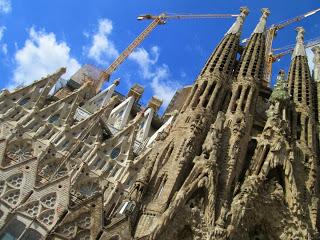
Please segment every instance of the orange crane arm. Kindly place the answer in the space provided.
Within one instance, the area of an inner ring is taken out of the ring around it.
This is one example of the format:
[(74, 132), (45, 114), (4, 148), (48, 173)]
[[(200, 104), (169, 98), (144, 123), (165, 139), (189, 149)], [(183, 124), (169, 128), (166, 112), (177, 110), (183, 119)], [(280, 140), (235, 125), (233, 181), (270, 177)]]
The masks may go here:
[(162, 24), (163, 24), (163, 20), (160, 18), (156, 18), (155, 20), (151, 22), (143, 32), (125, 49), (111, 64), (107, 69), (101, 72), (98, 83), (96, 87), (96, 92), (98, 92), (101, 88), (104, 82), (109, 80), (110, 76), (124, 61), (134, 50), (135, 48), (141, 44), (141, 43), (157, 25)]
[(110, 76), (125, 60), (142, 42), (158, 25), (165, 24), (167, 19), (185, 19), (208, 18), (231, 18), (239, 16), (239, 14), (190, 14), (174, 15), (170, 15), (163, 13), (158, 16), (154, 16), (149, 14), (146, 15), (142, 15), (137, 18), (139, 20), (153, 20), (141, 34), (121, 53), (111, 64), (107, 69), (101, 72), (98, 82), (96, 86), (96, 92), (100, 91), (101, 88), (104, 82), (109, 80)]

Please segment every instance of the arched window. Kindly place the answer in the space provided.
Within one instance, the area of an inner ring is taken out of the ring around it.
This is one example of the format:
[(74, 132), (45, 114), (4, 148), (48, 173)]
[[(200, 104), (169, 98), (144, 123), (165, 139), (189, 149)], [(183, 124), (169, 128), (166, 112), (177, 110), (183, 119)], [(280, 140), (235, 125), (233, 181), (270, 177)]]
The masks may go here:
[(25, 97), (27, 98), (24, 98), (18, 101), (18, 103), (21, 107), (22, 106), (28, 103), (30, 99), (30, 97)]
[(116, 147), (114, 148), (113, 148), (110, 155), (111, 157), (111, 159), (116, 159), (119, 155), (121, 151), (120, 147)]
[(58, 121), (60, 117), (60, 115), (58, 114), (54, 114), (56, 115), (51, 116), (48, 121), (50, 123), (54, 123)]
[(24, 231), (26, 226), (25, 224), (21, 222), (16, 219), (15, 219), (12, 221), (5, 227), (0, 235), (0, 239), (6, 239), (10, 240), (13, 239), (17, 239), (21, 236)]
[(34, 240), (38, 240), (42, 239), (42, 235), (38, 232), (35, 230), (31, 228), (26, 229), (26, 224), (25, 224), (20, 221), (16, 219), (13, 219), (0, 233), (0, 239), (9, 240), (19, 239), (22, 240), (27, 240), (31, 239)]
[(22, 141), (13, 142), (8, 145), (5, 157), (5, 165), (10, 165), (18, 163), (23, 162), (32, 158), (33, 158), (33, 149), (32, 144), (28, 141)]
[(29, 239), (35, 240), (42, 239), (42, 235), (40, 233), (33, 229), (30, 228), (26, 230), (22, 237), (22, 238), (19, 239), (24, 240), (31, 240)]
[(100, 188), (99, 190), (99, 185), (97, 183), (90, 181), (85, 183), (84, 183), (79, 186), (79, 192), (80, 192), (82, 196), (86, 197), (90, 197), (94, 195), (99, 192)]

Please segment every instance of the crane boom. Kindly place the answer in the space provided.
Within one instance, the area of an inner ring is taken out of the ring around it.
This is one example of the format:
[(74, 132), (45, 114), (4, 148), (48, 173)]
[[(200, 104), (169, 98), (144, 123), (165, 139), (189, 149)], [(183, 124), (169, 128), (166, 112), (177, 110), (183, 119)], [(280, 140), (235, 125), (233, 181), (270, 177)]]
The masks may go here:
[(163, 19), (192, 19), (211, 18), (230, 18), (237, 17), (240, 15), (238, 14), (187, 14), (171, 15), (164, 13), (158, 16), (151, 15), (149, 14), (141, 15), (136, 19), (140, 20), (151, 19), (155, 19), (160, 17)]
[(320, 11), (320, 8), (319, 8), (317, 9), (316, 9), (312, 11), (310, 11), (304, 14), (287, 20), (272, 26), (271, 25), (271, 29), (273, 27), (277, 28), (277, 30), (279, 30), (291, 24), (292, 23), (299, 21), (301, 21), (301, 20), (310, 16)]
[[(294, 51), (294, 47), (291, 47), (286, 50), (280, 53), (273, 55), (272, 56), (272, 60), (271, 58), (272, 63), (278, 60), (284, 56), (293, 52)], [(308, 41), (305, 42), (305, 48), (309, 48), (314, 46), (320, 44), (320, 37), (317, 38), (313, 39), (312, 39)], [(284, 49), (282, 48), (280, 49), (276, 49), (279, 50)]]
[(98, 92), (101, 88), (104, 82), (109, 80), (111, 74), (118, 68), (120, 64), (122, 64), (127, 57), (133, 52), (136, 47), (140, 45), (142, 41), (146, 38), (155, 27), (160, 24), (163, 24), (163, 20), (160, 18), (155, 18), (144, 30), (118, 57), (114, 60), (106, 70), (102, 71), (99, 77), (99, 81), (96, 87), (96, 91)]
[(148, 14), (139, 16), (137, 19), (140, 20), (153, 20), (143, 31), (120, 55), (115, 59), (107, 69), (101, 72), (98, 82), (96, 86), (96, 93), (100, 90), (104, 82), (109, 80), (111, 75), (125, 60), (143, 41), (155, 28), (159, 25), (165, 24), (167, 19), (195, 19), (200, 18), (198, 19), (209, 18), (229, 18), (238, 17), (240, 14), (191, 14), (171, 15), (163, 13), (161, 15), (155, 16)]
[(301, 20), (310, 16), (320, 11), (320, 8), (310, 11), (304, 14), (290, 19), (282, 22), (281, 23), (272, 25), (267, 31), (266, 44), (265, 65), (263, 84), (265, 86), (269, 86), (272, 70), (272, 63), (274, 63), (270, 60), (273, 58), (272, 53), (272, 44), (275, 37), (278, 31), (291, 24), (295, 22), (301, 21)]

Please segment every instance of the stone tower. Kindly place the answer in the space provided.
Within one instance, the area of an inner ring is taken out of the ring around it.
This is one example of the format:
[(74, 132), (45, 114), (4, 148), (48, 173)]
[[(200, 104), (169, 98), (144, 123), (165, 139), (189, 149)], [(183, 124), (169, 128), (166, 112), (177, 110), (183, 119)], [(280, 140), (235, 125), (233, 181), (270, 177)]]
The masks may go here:
[[(161, 223), (161, 217), (175, 197), (192, 169), (194, 157), (200, 154), (202, 144), (209, 130), (209, 127), (216, 117), (218, 111), (223, 110), (225, 101), (227, 101), (230, 93), (231, 81), (234, 67), (238, 50), (241, 30), (244, 19), (248, 12), (247, 8), (242, 8), (241, 13), (234, 24), (226, 34), (209, 59), (194, 85), (189, 96), (184, 105), (181, 112), (177, 117), (167, 136), (163, 136), (161, 141), (157, 142), (157, 148), (152, 149), (147, 158), (147, 164), (138, 178), (131, 192), (130, 199), (137, 204), (137, 209), (136, 224), (134, 236), (138, 238), (151, 234), (155, 227)], [(179, 231), (183, 230), (183, 225), (181, 224), (182, 229), (175, 229), (170, 233), (172, 238), (176, 238)]]
[[(299, 191), (301, 193), (301, 197), (309, 207), (310, 215), (310, 219), (314, 228), (316, 227), (317, 209), (318, 209), (317, 202), (318, 201), (316, 184), (317, 180), (318, 164), (318, 156), (319, 148), (317, 140), (317, 130), (316, 115), (317, 113), (315, 108), (316, 98), (312, 93), (314, 93), (314, 83), (311, 76), (307, 58), (303, 43), (304, 37), (304, 29), (298, 26), (297, 31), (296, 45), (292, 57), (292, 61), (290, 67), (288, 79), (289, 91), (295, 106), (295, 113), (293, 113), (291, 117), (292, 131), (292, 136), (295, 140), (296, 146), (294, 153), (294, 159), (296, 163), (304, 164), (301, 167), (301, 172), (297, 176), (301, 185)], [(317, 68), (315, 68), (315, 73), (317, 73)]]
[(288, 81), (285, 80), (285, 74), (283, 70), (279, 73), (276, 85), (269, 100), (270, 104), (267, 114), (267, 121), (261, 134), (257, 139), (257, 145), (255, 151), (245, 175), (240, 189), (235, 190), (229, 214), (229, 224), (227, 234), (230, 239), (312, 239), (317, 237), (317, 218), (318, 206), (317, 173), (318, 166), (317, 161), (316, 139), (314, 105), (311, 92), (313, 86), (305, 52), (303, 44), (303, 28), (297, 28), (297, 42), (292, 57), (292, 61), (289, 72)]

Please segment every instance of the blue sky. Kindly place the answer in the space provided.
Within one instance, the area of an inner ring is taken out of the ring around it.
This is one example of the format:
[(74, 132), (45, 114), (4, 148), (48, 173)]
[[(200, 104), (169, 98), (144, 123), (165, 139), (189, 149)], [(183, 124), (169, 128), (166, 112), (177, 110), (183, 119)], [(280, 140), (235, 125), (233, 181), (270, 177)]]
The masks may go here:
[[(82, 65), (91, 64), (103, 69), (150, 23), (146, 21), (140, 22), (136, 20), (137, 16), (144, 13), (158, 14), (162, 12), (175, 13), (238, 13), (241, 6), (249, 6), (250, 12), (244, 25), (242, 38), (248, 37), (259, 19), (261, 7), (268, 7), (271, 12), (268, 25), (282, 21), (320, 7), (320, 2), (316, 0), (303, 1), (299, 0), (252, 0), (248, 1), (238, 0), (183, 0), (121, 0), (93, 0), (89, 1), (69, 0), (56, 0), (52, 1), (34, 0), (0, 0), (0, 88), (11, 87), (32, 82), (62, 66), (66, 66), (69, 72), (63, 77), (68, 78)], [(142, 99), (142, 103), (146, 104), (152, 95), (157, 95), (164, 99), (164, 105), (168, 103), (170, 98), (177, 88), (191, 84), (196, 78), (207, 58), (228, 29), (235, 19), (200, 19), (196, 20), (169, 20), (166, 25), (158, 26), (136, 51), (113, 75), (111, 80), (120, 77), (122, 81), (117, 89), (125, 95), (132, 84), (139, 83), (145, 87), (145, 93)], [(294, 27), (303, 26), (306, 30), (305, 40), (320, 37), (320, 13), (298, 23), (293, 24), (279, 32), (274, 44), (275, 48), (292, 44), (296, 41)], [(281, 61), (274, 64), (273, 76), (282, 68), (288, 70), (291, 56), (285, 56)]]

